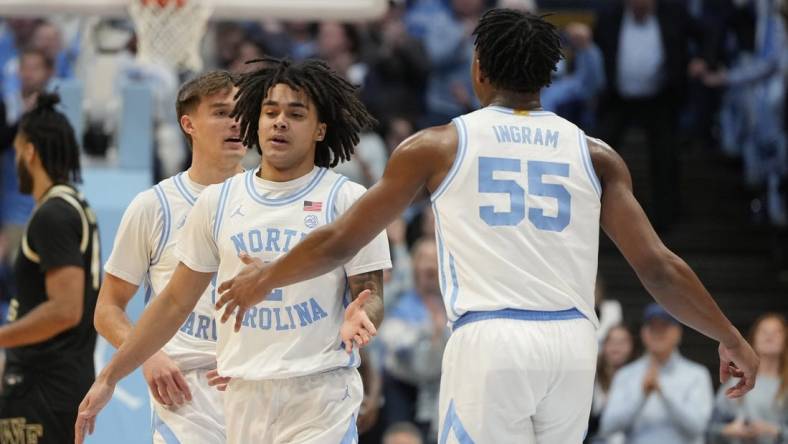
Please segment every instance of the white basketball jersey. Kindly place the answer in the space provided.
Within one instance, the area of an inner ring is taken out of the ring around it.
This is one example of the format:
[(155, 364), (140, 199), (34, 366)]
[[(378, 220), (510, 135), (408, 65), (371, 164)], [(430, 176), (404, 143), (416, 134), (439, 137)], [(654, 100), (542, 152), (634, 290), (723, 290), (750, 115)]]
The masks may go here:
[[(181, 240), (182, 229), (189, 213), (204, 187), (191, 181), (185, 171), (174, 176), (137, 195), (126, 211), (118, 231), (112, 253), (105, 267), (105, 271), (136, 285), (145, 285), (145, 304), (164, 290), (179, 262), (174, 253), (175, 247)], [(214, 318), (215, 278), (201, 297), (196, 307), (176, 334), (162, 349), (174, 360), (182, 371), (214, 366), (217, 333)]]
[(440, 283), (450, 322), (454, 322), (466, 312), (509, 309), (556, 311), (576, 308), (594, 323), (598, 323), (594, 310), (594, 288), (597, 269), (601, 188), (593, 168), (583, 132), (572, 123), (549, 112), (527, 112), (492, 106), (454, 119), (459, 138), (456, 160), (443, 182), (432, 196), (439, 253)]
[[(244, 266), (237, 256), (242, 252), (266, 261), (272, 261), (290, 250), (311, 231), (330, 222), (343, 212), (364, 192), (364, 188), (325, 168), (315, 168), (310, 174), (288, 182), (272, 182), (261, 179), (252, 171), (233, 177), (220, 186), (211, 186), (201, 196), (187, 223), (188, 241), (178, 246), (179, 259), (192, 269), (203, 272), (218, 271), (217, 281), (222, 282), (235, 276)], [(245, 316), (240, 332), (233, 332), (234, 321), (218, 325), (217, 359), (220, 375), (252, 380), (296, 377), (337, 368), (359, 366), (358, 352), (348, 355), (343, 349), (339, 334), (345, 307), (350, 301), (346, 277), (391, 267), (386, 234), (382, 233), (347, 264), (319, 277), (272, 291), (263, 302), (251, 308)]]

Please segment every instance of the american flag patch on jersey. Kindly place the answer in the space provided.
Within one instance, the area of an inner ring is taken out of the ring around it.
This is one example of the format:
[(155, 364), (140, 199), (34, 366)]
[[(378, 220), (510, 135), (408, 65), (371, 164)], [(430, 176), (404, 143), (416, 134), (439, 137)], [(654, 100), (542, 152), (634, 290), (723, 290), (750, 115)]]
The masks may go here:
[(322, 202), (306, 201), (304, 201), (303, 211), (321, 211), (322, 209)]

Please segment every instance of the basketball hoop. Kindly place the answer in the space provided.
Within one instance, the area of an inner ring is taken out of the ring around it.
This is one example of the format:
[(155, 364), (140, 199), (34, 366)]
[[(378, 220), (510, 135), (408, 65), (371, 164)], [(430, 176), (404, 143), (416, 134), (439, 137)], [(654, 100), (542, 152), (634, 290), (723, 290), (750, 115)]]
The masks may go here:
[(145, 62), (163, 65), (176, 69), (201, 70), (200, 43), (205, 31), (208, 19), (213, 11), (209, 0), (130, 0), (128, 10), (133, 21), (137, 35), (138, 59)]

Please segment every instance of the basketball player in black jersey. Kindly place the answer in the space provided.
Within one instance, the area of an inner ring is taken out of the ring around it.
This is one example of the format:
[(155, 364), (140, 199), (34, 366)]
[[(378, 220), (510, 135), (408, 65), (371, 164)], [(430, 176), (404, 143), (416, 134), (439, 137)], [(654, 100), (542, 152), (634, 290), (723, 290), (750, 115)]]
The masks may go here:
[(95, 373), (93, 357), (96, 335), (92, 320), (100, 282), (100, 247), (95, 215), (72, 183), (80, 181), (79, 151), (74, 132), (64, 115), (54, 109), (59, 99), (57, 95), (41, 93), (36, 106), (22, 117), (14, 142), (20, 191), (34, 196), (36, 207), (28, 223), (14, 268), (17, 292), (11, 300), (6, 324), (0, 327), (0, 348), (6, 348), (7, 362), (0, 392), (0, 441), (18, 443), (63, 443), (73, 441), (73, 427), (79, 403), (93, 382)]

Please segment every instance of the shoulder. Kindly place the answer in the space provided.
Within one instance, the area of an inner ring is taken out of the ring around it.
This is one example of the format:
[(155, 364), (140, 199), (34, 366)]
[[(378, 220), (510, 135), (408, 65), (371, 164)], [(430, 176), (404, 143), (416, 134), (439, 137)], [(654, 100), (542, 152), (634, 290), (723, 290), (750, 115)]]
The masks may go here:
[(82, 221), (77, 209), (64, 199), (58, 197), (54, 197), (43, 202), (35, 212), (31, 220), (31, 225), (46, 224), (54, 228), (56, 226), (50, 224), (67, 223), (71, 221)]
[(395, 154), (425, 153), (446, 154), (454, 154), (456, 150), (459, 138), (456, 126), (452, 123), (449, 124), (427, 128), (419, 131), (403, 141), (395, 151)]
[(609, 145), (600, 139), (586, 136), (587, 145), (594, 169), (603, 183), (609, 179), (617, 177), (628, 176), (628, 168), (626, 164), (619, 154)]

